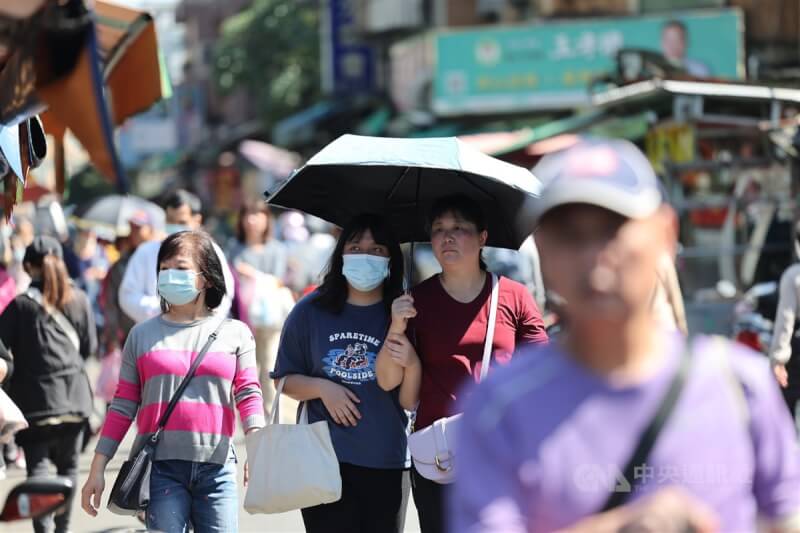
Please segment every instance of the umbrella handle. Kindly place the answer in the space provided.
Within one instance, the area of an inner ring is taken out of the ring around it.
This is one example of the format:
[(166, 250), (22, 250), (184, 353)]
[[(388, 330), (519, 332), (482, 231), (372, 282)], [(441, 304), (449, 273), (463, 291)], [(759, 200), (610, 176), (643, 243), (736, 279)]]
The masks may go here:
[(414, 266), (414, 252), (415, 242), (411, 241), (410, 245), (408, 265), (403, 280), (403, 291), (406, 295), (410, 293), (412, 282), (412, 277)]
[[(415, 242), (411, 240), (409, 255), (409, 264), (404, 277), (404, 294), (410, 294), (412, 283), (412, 276), (414, 268), (414, 252)], [(417, 168), (417, 176), (415, 198), (415, 208), (417, 216), (419, 220), (419, 212), (420, 208), (419, 203), (421, 180), (421, 176), (422, 168)], [(409, 171), (407, 167), (406, 172)], [(404, 172), (403, 177), (406, 176)]]

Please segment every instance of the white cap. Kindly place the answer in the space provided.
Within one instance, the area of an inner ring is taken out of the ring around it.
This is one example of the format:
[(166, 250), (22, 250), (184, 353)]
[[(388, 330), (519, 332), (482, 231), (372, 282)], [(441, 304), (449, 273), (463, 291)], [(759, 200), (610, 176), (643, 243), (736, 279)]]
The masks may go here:
[(577, 203), (595, 205), (631, 218), (646, 218), (657, 211), (663, 201), (658, 180), (648, 160), (636, 146), (625, 140), (593, 140), (584, 140), (561, 152), (545, 156), (532, 171), (542, 182), (542, 194), (535, 208), (535, 214), (537, 221), (550, 210), (562, 205)]

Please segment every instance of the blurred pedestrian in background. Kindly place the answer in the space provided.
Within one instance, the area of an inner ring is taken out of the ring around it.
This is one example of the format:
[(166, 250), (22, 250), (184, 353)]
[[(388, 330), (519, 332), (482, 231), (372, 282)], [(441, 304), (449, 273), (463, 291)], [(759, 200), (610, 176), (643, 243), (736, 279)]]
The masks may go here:
[[(78, 462), (92, 408), (92, 393), (84, 366), (85, 360), (96, 352), (97, 340), (92, 311), (86, 294), (74, 286), (67, 273), (61, 245), (54, 237), (37, 236), (26, 250), (23, 263), (32, 280), (31, 286), (24, 294), (17, 296), (0, 316), (0, 339), (13, 355), (15, 371), (10, 380), (9, 395), (22, 411), (31, 427), (16, 434), (16, 440), (25, 451), (28, 477), (47, 475), (50, 461), (54, 464), (58, 474), (77, 481)], [(68, 532), (71, 507), (68, 503), (64, 513), (55, 517), (55, 532)], [(32, 521), (36, 532), (53, 531), (53, 516)]]
[(116, 247), (120, 257), (110, 268), (104, 281), (101, 293), (101, 306), (105, 319), (102, 330), (101, 341), (101, 370), (95, 386), (95, 394), (109, 405), (116, 389), (121, 362), (121, 350), (130, 331), (136, 322), (122, 310), (119, 301), (119, 291), (129, 260), (139, 246), (153, 238), (155, 224), (146, 210), (134, 212), (127, 222), (130, 228), (128, 236), (117, 238)]
[(75, 268), (76, 275), (74, 278), (80, 288), (86, 292), (92, 302), (98, 302), (102, 282), (106, 276), (109, 265), (108, 259), (95, 231), (87, 227), (78, 230), (73, 241), (72, 250), (74, 259), (76, 263)]
[[(158, 315), (161, 311), (160, 300), (157, 289), (157, 256), (161, 241), (155, 240), (140, 245), (130, 258), (119, 291), (119, 301), (121, 309), (130, 317), (138, 323)], [(197, 196), (183, 189), (179, 189), (167, 197), (164, 205), (166, 213), (166, 233), (170, 235), (181, 231), (197, 230), (202, 227), (202, 217), (200, 201)], [(225, 280), (226, 292), (220, 305), (215, 308), (215, 313), (221, 316), (228, 316), (234, 291), (234, 281), (224, 254), (215, 242), (214, 248), (222, 265)]]
[(4, 219), (0, 218), (0, 314), (17, 295), (17, 285), (14, 277), (9, 270), (14, 260), (11, 242), (12, 229)]
[(341, 232), (339, 228), (321, 219), (306, 214), (306, 225), (310, 231), (310, 235), (302, 252), (302, 259), (306, 271), (304, 292), (314, 288), (321, 283), (330, 259)]
[(533, 236), (531, 236), (524, 241), (519, 251), (519, 264), (520, 278), (515, 280), (525, 285), (531, 293), (540, 311), (544, 311), (546, 300), (546, 293), (541, 270), (541, 261), (539, 255), (539, 251)]
[[(0, 217), (0, 315), (17, 295), (17, 287), (15, 279), (8, 271), (14, 260), (10, 238), (13, 232), (12, 228), (4, 219)], [(0, 389), (7, 380), (13, 366), (11, 355), (0, 340)], [(0, 480), (6, 477), (5, 444), (0, 443)]]
[(134, 457), (156, 431), (159, 420), (194, 359), (213, 333), (217, 335), (171, 416), (156, 447), (150, 480), (150, 501), (146, 516), (148, 530), (171, 533), (190, 530), (227, 532), (238, 530), (238, 505), (234, 443), (235, 418), (234, 407), (238, 410), (245, 433), (263, 426), (265, 421), (256, 370), (254, 339), (246, 324), (217, 315), (214, 311), (225, 299), (226, 286), (219, 256), (211, 237), (201, 231), (181, 231), (171, 235), (160, 245), (157, 257), (160, 315), (134, 326), (125, 344), (120, 381), (97, 445), (90, 472), (82, 490), (82, 507), (89, 514), (96, 516), (105, 486), (104, 471), (136, 417), (137, 433), (130, 457)]
[[(8, 382), (10, 377), (13, 372), (13, 358), (11, 354), (0, 339), (0, 388), (5, 389), (4, 385)], [(6, 471), (7, 469), (4, 449), (4, 445), (0, 443), (0, 480), (6, 479)]]
[(386, 392), (379, 387), (376, 378), (375, 361), (389, 323), (391, 302), (402, 292), (403, 258), (399, 244), (382, 219), (373, 215), (356, 216), (344, 229), (330, 260), (330, 267), (321, 286), (298, 303), (288, 318), (282, 337), (275, 369), (272, 375), (275, 379), (286, 378), (283, 393), (299, 401), (308, 402), (308, 422), (327, 421), (342, 476), (342, 498), (334, 503), (302, 509), (303, 520), (308, 533), (398, 533), (403, 531), (408, 491), (404, 478), (407, 474), (406, 415), (402, 407), (412, 401), (402, 396), (413, 396), (406, 390)]
[[(0, 284), (0, 315), (14, 298), (28, 289), (31, 281), (23, 266), (23, 261), (27, 245), (33, 241), (33, 227), (29, 220), (23, 217), (15, 217), (15, 222), (13, 226), (7, 222), (0, 220), (0, 225), (4, 226), (3, 235), (4, 251), (3, 255), (4, 262), (0, 269), (0, 277), (3, 277), (3, 271), (8, 278)], [(25, 469), (24, 453), (12, 438), (8, 443), (0, 445), (0, 455), (5, 464), (9, 466), (13, 465), (19, 468)], [(10, 376), (10, 371), (6, 377), (4, 387), (7, 391)], [(11, 357), (10, 352), (6, 351), (7, 357)]]
[(666, 330), (688, 335), (688, 326), (683, 302), (683, 298), (674, 261), (674, 250), (662, 256), (657, 265), (657, 282), (652, 299), (652, 306), (658, 323)]
[(239, 277), (239, 289), (238, 296), (243, 312), (240, 318), (251, 327), (256, 339), (256, 356), (265, 409), (270, 407), (275, 394), (275, 388), (269, 375), (274, 365), (283, 324), (294, 303), (292, 295), (284, 286), (287, 263), (287, 251), (285, 245), (274, 237), (273, 216), (265, 201), (257, 201), (243, 205), (240, 210), (237, 231), (238, 248), (231, 254), (234, 268)]
[(538, 238), (547, 288), (559, 295), (567, 327), (558, 342), (520, 355), (467, 396), (456, 453), (461, 465), (450, 503), (450, 531), (515, 532), (580, 531), (755, 531), (759, 516), (772, 531), (796, 531), (800, 518), (800, 452), (788, 415), (764, 357), (723, 339), (698, 338), (691, 341), (660, 326), (652, 307), (653, 289), (658, 282), (658, 263), (675, 248), (675, 213), (661, 201), (656, 177), (646, 157), (628, 141), (585, 141), (567, 150), (547, 172), (537, 172), (544, 185), (539, 211)]
[(285, 245), (274, 237), (274, 217), (267, 204), (261, 200), (244, 204), (240, 210), (237, 227), (237, 234), (238, 248), (232, 253), (232, 259), (238, 273), (248, 278), (256, 278), (260, 274), (269, 274), (282, 280), (286, 272), (287, 250)]
[(297, 211), (287, 211), (278, 218), (278, 226), (280, 237), (286, 246), (288, 254), (287, 271), (285, 277), (286, 284), (297, 294), (302, 293), (305, 287), (310, 283), (311, 277), (308, 266), (305, 262), (305, 250), (310, 234), (305, 225), (305, 218), (303, 214)]
[(143, 210), (134, 213), (128, 221), (131, 233), (117, 240), (117, 247), (120, 255), (118, 260), (111, 266), (104, 281), (103, 296), (102, 300), (105, 320), (103, 340), (107, 351), (123, 346), (128, 334), (136, 322), (121, 309), (119, 297), (119, 290), (130, 259), (139, 246), (153, 238), (154, 234), (154, 226), (149, 214)]
[(105, 322), (105, 318), (102, 307), (102, 286), (110, 266), (109, 256), (106, 252), (106, 241), (102, 241), (94, 230), (90, 228), (79, 230), (73, 241), (73, 250), (78, 261), (78, 270), (79, 274), (77, 278), (73, 278), (77, 286), (87, 294), (94, 313), (95, 324), (98, 329), (98, 337), (102, 334)]
[(35, 235), (35, 230), (33, 225), (29, 219), (19, 216), (15, 216), (13, 230), (9, 237), (11, 252), (11, 256), (10, 261), (7, 265), (7, 271), (14, 279), (16, 286), (17, 294), (24, 292), (28, 287), (30, 283), (30, 277), (25, 270), (23, 266), (23, 262), (25, 251), (32, 242)]
[(800, 352), (800, 340), (797, 336), (797, 318), (800, 311), (800, 264), (795, 264), (788, 267), (781, 277), (779, 287), (779, 298), (773, 330), (772, 341), (769, 353), (771, 364), (776, 378), (782, 389), (784, 399), (794, 419), (796, 429), (800, 435), (800, 357), (793, 357), (795, 351)]
[[(389, 392), (402, 385), (414, 392), (406, 408), (411, 408), (418, 403), (414, 431), (431, 426), (438, 419), (456, 414), (454, 403), (466, 381), (476, 381), (480, 375), (484, 343), (486, 337), (493, 275), (487, 271), (481, 254), (488, 238), (485, 214), (479, 205), (464, 195), (440, 198), (434, 205), (429, 216), (431, 245), (443, 272), (428, 279), (393, 304), (391, 327), (377, 364), (379, 385)], [(516, 350), (526, 345), (544, 343), (548, 340), (540, 312), (525, 286), (506, 278), (500, 278), (496, 325), (492, 345), (492, 366), (508, 364)], [(444, 500), (445, 486), (425, 478), (413, 467), (412, 472), (413, 493), (423, 533), (439, 533), (444, 531)]]

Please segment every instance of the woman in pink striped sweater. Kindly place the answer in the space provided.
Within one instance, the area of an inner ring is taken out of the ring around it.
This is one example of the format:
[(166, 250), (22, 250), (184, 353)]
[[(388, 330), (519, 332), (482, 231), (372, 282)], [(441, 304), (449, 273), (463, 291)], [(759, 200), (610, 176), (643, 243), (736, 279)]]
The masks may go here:
[[(247, 326), (236, 320), (226, 320), (171, 416), (157, 446), (150, 483), (151, 500), (146, 514), (148, 529), (167, 533), (188, 531), (190, 523), (197, 532), (237, 531), (238, 506), (233, 438), (235, 426), (234, 404), (238, 410), (245, 432), (264, 426), (264, 415), (255, 357), (255, 342)], [(87, 513), (96, 517), (105, 485), (104, 470), (136, 416), (138, 431), (131, 453), (132, 458), (155, 431), (158, 421), (194, 358), (221, 321), (211, 313), (226, 295), (223, 271), (210, 237), (203, 232), (187, 231), (172, 235), (163, 242), (158, 255), (158, 286), (163, 314), (133, 327), (125, 344), (118, 388), (109, 409), (88, 477), (82, 492), (82, 506)]]

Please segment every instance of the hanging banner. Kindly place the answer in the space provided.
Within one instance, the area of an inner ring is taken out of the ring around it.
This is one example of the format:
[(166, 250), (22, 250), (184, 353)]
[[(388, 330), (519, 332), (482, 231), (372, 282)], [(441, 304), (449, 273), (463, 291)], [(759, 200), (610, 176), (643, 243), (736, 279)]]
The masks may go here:
[(635, 18), (599, 18), (577, 21), (439, 33), (435, 35), (435, 65), (432, 103), (434, 111), (441, 115), (508, 112), (527, 110), (569, 108), (588, 103), (587, 87), (590, 80), (615, 68), (616, 53), (624, 47), (657, 51), (672, 63), (683, 68), (691, 75), (699, 77), (740, 79), (744, 76), (743, 17), (739, 8), (672, 13), (668, 16), (651, 16)]

